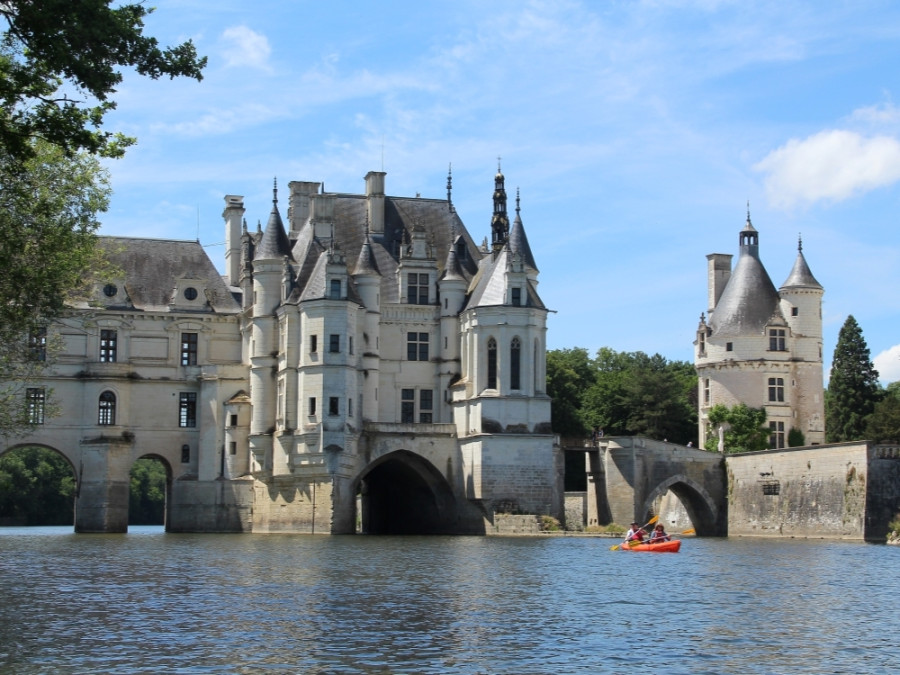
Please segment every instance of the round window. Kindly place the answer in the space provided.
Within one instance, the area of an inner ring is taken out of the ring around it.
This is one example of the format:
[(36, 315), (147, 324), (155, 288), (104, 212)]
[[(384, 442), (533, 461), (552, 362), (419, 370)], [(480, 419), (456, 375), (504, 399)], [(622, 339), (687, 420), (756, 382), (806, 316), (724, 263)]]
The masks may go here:
[(196, 299), (198, 295), (197, 290), (193, 287), (187, 287), (184, 291), (184, 296), (187, 300), (191, 301)]
[(109, 283), (105, 285), (103, 290), (104, 294), (108, 297), (113, 297), (117, 294), (118, 290), (117, 285)]

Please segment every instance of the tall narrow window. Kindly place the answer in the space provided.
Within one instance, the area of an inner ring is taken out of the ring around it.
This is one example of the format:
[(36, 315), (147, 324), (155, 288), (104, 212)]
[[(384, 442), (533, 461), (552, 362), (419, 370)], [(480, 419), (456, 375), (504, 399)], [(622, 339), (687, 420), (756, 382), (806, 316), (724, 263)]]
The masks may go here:
[(339, 416), (339, 397), (329, 397), (329, 416)]
[(433, 419), (433, 390), (420, 390), (419, 421), (421, 423), (432, 423)]
[(181, 333), (181, 366), (190, 366), (197, 365), (198, 334), (191, 332)]
[(521, 388), (520, 383), (521, 344), (519, 338), (517, 337), (512, 340), (510, 348), (510, 388), (513, 390), (518, 390)]
[(340, 334), (329, 334), (329, 351), (332, 353), (336, 353), (340, 352)]
[(768, 378), (768, 400), (771, 402), (784, 402), (784, 379), (782, 378), (770, 377), (772, 378)]
[(317, 335), (311, 335), (310, 338), (310, 353), (316, 353), (317, 351)]
[(317, 406), (316, 397), (310, 397), (308, 401), (308, 412), (309, 416), (316, 416)]
[(26, 388), (26, 399), (28, 423), (35, 425), (44, 423), (45, 405), (45, 390), (42, 388)]
[(407, 278), (407, 304), (428, 305), (428, 281), (429, 275), (426, 273), (408, 273)]
[(429, 334), (422, 332), (408, 332), (407, 337), (407, 358), (411, 361), (428, 361), (429, 357)]
[(116, 413), (116, 397), (114, 393), (110, 391), (105, 391), (99, 396), (98, 419), (98, 425), (115, 425)]
[(415, 389), (402, 389), (401, 394), (401, 423), (415, 423)]
[(698, 351), (700, 355), (705, 354), (706, 350), (706, 334), (705, 329), (701, 329), (698, 333)]
[(785, 338), (786, 333), (785, 329), (769, 329), (769, 351), (786, 351)]
[(197, 396), (195, 392), (180, 392), (179, 397), (179, 427), (188, 428), (196, 427), (196, 398)]
[(773, 421), (769, 423), (770, 433), (770, 438), (769, 440), (770, 448), (775, 449), (780, 449), (785, 447), (785, 440), (784, 421)]
[(330, 299), (341, 299), (341, 279), (331, 279), (330, 282)]
[(47, 327), (40, 327), (31, 331), (29, 338), (29, 359), (41, 362), (46, 361)]
[(521, 306), (521, 287), (513, 287), (511, 290), (511, 304), (514, 306)]
[(710, 388), (710, 379), (705, 377), (703, 386), (704, 388), (703, 394), (704, 398), (704, 404), (709, 405), (711, 401)]
[(184, 444), (181, 449), (181, 462), (185, 464), (190, 463), (190, 445)]
[(493, 337), (488, 340), (487, 349), (487, 389), (497, 389), (497, 345), (496, 341)]
[(107, 362), (111, 363), (117, 361), (117, 331), (110, 329), (101, 329), (100, 334), (100, 349), (99, 358), (100, 362)]

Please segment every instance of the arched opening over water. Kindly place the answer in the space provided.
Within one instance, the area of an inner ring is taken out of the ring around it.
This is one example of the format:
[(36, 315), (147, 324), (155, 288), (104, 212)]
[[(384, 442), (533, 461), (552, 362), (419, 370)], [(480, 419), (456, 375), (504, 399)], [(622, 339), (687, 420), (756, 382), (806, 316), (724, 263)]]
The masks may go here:
[(370, 465), (357, 483), (357, 503), (360, 510), (360, 532), (364, 534), (414, 535), (450, 533), (455, 519), (455, 502), (449, 486), (443, 476), (426, 460), (408, 451), (402, 450), (386, 455)]
[(703, 487), (683, 475), (678, 475), (672, 477), (657, 487), (650, 495), (646, 503), (647, 521), (653, 513), (658, 515), (670, 534), (689, 529), (695, 530), (698, 536), (714, 536), (722, 534), (718, 531), (718, 507)]
[(8, 449), (0, 455), (0, 525), (11, 526), (31, 526), (74, 525), (75, 501), (77, 494), (77, 476), (74, 468), (67, 457), (57, 450), (48, 446), (38, 445), (25, 445)]
[(129, 502), (128, 525), (165, 525), (168, 521), (167, 517), (171, 494), (172, 471), (167, 461), (158, 455), (145, 455), (135, 461), (129, 473)]

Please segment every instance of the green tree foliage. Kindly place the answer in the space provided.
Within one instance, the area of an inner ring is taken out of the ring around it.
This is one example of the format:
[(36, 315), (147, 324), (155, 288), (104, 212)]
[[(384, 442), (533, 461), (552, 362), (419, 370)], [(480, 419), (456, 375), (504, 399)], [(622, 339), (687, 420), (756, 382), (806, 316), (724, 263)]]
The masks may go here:
[(584, 418), (588, 426), (600, 428), (608, 435), (638, 435), (659, 440), (667, 439), (675, 442), (686, 443), (697, 439), (697, 408), (696, 401), (697, 375), (691, 363), (670, 361), (658, 354), (650, 356), (642, 352), (620, 352), (607, 348), (600, 348), (594, 361), (595, 381), (584, 395)]
[(854, 317), (850, 314), (841, 329), (835, 349), (825, 403), (826, 427), (826, 442), (838, 442), (860, 440), (864, 438), (868, 420), (881, 396), (877, 372), (872, 363), (869, 350), (860, 328)]
[(0, 267), (0, 362), (0, 431), (4, 435), (25, 430), (28, 419), (23, 391), (51, 360), (54, 342), (43, 342), (49, 323), (63, 312), (66, 302), (83, 293), (88, 285), (106, 268), (96, 244), (97, 214), (106, 210), (110, 192), (107, 174), (96, 159), (83, 153), (68, 156), (59, 148), (43, 141), (33, 141), (32, 156), (20, 163), (0, 150)]
[(565, 437), (582, 437), (586, 435), (587, 428), (582, 411), (584, 391), (594, 382), (594, 370), (586, 349), (576, 347), (572, 349), (550, 350), (546, 354), (547, 388), (548, 395), (552, 398), (551, 418), (553, 432)]
[(129, 518), (129, 524), (136, 525), (152, 525), (164, 523), (167, 479), (167, 474), (165, 466), (161, 461), (150, 458), (140, 458), (135, 462), (130, 473)]
[(54, 451), (39, 447), (22, 447), (7, 452), (0, 457), (0, 523), (24, 526), (68, 525), (74, 522), (74, 503), (75, 477), (71, 466), (66, 459)]
[(868, 418), (865, 435), (866, 439), (873, 440), (877, 442), (900, 442), (900, 381), (889, 384), (886, 389), (883, 398), (875, 406), (873, 412)]
[(80, 151), (118, 157), (133, 140), (100, 129), (105, 114), (116, 107), (110, 97), (122, 80), (122, 70), (128, 68), (150, 78), (186, 76), (200, 81), (207, 59), (199, 58), (191, 40), (170, 48), (161, 48), (155, 38), (143, 34), (145, 17), (154, 10), (143, 3), (116, 4), (109, 0), (8, 0), (0, 3), (0, 25), (5, 24), (0, 46), (0, 144), (10, 157), (23, 159), (32, 155), (34, 138), (44, 139), (71, 154)]
[(788, 447), (803, 447), (806, 443), (805, 436), (800, 428), (792, 427), (788, 433)]
[(708, 413), (708, 428), (706, 449), (713, 450), (718, 449), (719, 434), (718, 429), (721, 425), (724, 429), (724, 449), (726, 453), (737, 453), (764, 450), (768, 448), (770, 431), (765, 425), (767, 415), (764, 408), (753, 408), (741, 403), (730, 408), (722, 404), (714, 405)]

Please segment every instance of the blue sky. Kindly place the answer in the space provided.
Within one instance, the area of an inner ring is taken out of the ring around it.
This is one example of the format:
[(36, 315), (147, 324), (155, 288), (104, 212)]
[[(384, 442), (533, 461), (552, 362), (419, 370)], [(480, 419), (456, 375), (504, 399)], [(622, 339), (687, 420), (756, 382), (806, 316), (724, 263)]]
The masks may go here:
[(900, 380), (900, 235), (900, 101), (900, 5), (890, 2), (571, 1), (321, 2), (158, 0), (146, 30), (168, 45), (190, 38), (209, 59), (204, 81), (149, 81), (129, 74), (119, 89), (107, 127), (139, 137), (126, 158), (109, 164), (115, 193), (101, 233), (200, 240), (221, 269), (224, 194), (243, 194), (250, 226), (268, 217), (272, 179), (324, 181), (327, 191), (362, 192), (367, 171), (384, 169), (388, 194), (444, 198), (448, 165), (453, 164), (453, 202), (476, 241), (490, 234), (493, 180), (499, 155), (510, 195), (521, 189), (521, 215), (541, 272), (539, 294), (555, 312), (549, 320), (548, 346), (660, 353), (670, 359), (692, 360), (696, 323), (706, 307), (706, 254), (736, 253), (748, 203), (760, 240), (761, 258), (777, 287), (787, 278), (800, 236), (811, 269), (824, 287), (824, 337), (827, 362), (847, 314), (856, 316), (884, 382)]

